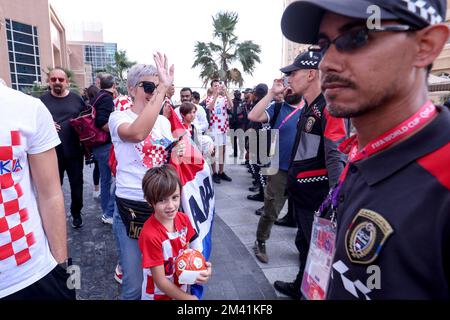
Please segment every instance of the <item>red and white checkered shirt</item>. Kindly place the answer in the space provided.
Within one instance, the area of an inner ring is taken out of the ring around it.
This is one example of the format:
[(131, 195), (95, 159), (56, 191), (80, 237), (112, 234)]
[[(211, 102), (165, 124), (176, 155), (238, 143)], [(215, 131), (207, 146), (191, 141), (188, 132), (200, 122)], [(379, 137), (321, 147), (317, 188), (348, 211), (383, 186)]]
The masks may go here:
[(121, 95), (114, 100), (115, 111), (124, 111), (130, 109), (132, 106), (133, 105), (131, 97), (125, 95)]
[[(223, 96), (219, 96), (216, 100), (215, 106), (210, 110), (210, 132), (215, 134), (222, 133), (227, 133), (229, 128), (229, 123), (227, 110), (228, 106), (228, 102), (227, 98)], [(210, 96), (206, 100), (206, 104), (209, 105), (214, 99), (214, 97)]]
[(0, 103), (2, 114), (0, 118), (0, 258), (0, 298), (21, 290), (39, 280), (47, 274), (56, 266), (56, 262), (50, 252), (49, 246), (43, 229), (32, 184), (28, 159), (28, 155), (42, 153), (51, 149), (60, 143), (51, 115), (47, 109), (40, 100), (32, 98), (19, 92), (0, 85)]
[(178, 212), (174, 219), (175, 232), (168, 232), (166, 228), (152, 215), (145, 223), (138, 241), (140, 249), (142, 253), (142, 262), (144, 279), (142, 289), (142, 300), (172, 300), (161, 290), (160, 290), (154, 282), (150, 268), (163, 265), (165, 270), (165, 274), (167, 279), (176, 285), (182, 290), (187, 292), (187, 285), (183, 285), (179, 284), (175, 272), (175, 260), (180, 253), (188, 248), (189, 241), (196, 234), (189, 219), (184, 213)]

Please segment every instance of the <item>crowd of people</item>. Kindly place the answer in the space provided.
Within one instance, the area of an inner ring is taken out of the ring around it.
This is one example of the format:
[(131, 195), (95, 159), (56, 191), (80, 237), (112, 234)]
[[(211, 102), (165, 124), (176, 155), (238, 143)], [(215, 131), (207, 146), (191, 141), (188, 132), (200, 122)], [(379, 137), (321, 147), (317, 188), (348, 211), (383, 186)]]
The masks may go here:
[[(428, 98), (427, 79), (431, 66), (449, 38), (449, 28), (444, 24), (446, 0), (416, 1), (373, 1), (379, 8), (380, 25), (368, 27), (367, 1), (298, 0), (284, 10), (281, 26), (283, 33), (289, 40), (313, 45), (280, 70), (284, 77), (274, 80), (270, 88), (264, 82), (247, 89), (230, 92), (222, 80), (212, 79), (206, 98), (186, 87), (180, 90), (180, 105), (174, 105), (174, 70), (163, 53), (154, 54), (154, 64), (135, 64), (127, 73), (127, 96), (118, 94), (113, 76), (106, 73), (98, 74), (96, 83), (85, 89), (82, 97), (70, 91), (67, 73), (58, 67), (48, 73), (49, 90), (38, 101), (0, 84), (0, 101), (7, 116), (1, 117), (0, 148), (0, 299), (75, 299), (74, 289), (68, 288), (66, 270), (71, 264), (67, 251), (64, 203), (61, 187), (66, 172), (70, 186), (71, 227), (83, 228), (83, 166), (86, 160), (95, 162), (93, 185), (101, 204), (100, 220), (112, 226), (119, 255), (115, 277), (121, 284), (120, 300), (198, 299), (174, 274), (174, 258), (188, 247), (196, 232), (180, 205), (181, 181), (168, 159), (184, 158), (187, 140), (174, 138), (170, 120), (175, 112), (190, 140), (210, 162), (213, 183), (234, 183), (226, 171), (226, 146), (231, 143), (233, 157), (248, 167), (253, 179), (248, 200), (265, 203), (254, 213), (260, 216), (253, 248), (255, 257), (264, 264), (270, 262), (266, 249), (273, 224), (298, 228), (295, 243), (299, 253), (299, 270), (292, 282), (274, 281), (275, 290), (296, 299), (450, 299), (450, 112), (447, 107), (435, 106)], [(70, 122), (89, 106), (95, 109), (95, 126), (108, 134), (108, 139), (88, 150), (84, 147)], [(375, 265), (380, 269), (380, 279), (370, 285), (368, 267)], [(195, 283), (205, 284), (213, 272), (210, 262)], [(289, 210), (284, 218), (278, 218), (287, 201)]]

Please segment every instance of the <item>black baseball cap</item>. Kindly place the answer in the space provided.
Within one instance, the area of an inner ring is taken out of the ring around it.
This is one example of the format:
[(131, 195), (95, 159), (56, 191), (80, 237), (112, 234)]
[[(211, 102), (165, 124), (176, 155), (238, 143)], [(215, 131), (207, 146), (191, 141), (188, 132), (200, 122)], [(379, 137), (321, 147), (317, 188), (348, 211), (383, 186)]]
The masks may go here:
[(322, 56), (320, 52), (314, 51), (308, 51), (301, 53), (297, 56), (292, 64), (280, 69), (280, 71), (286, 74), (288, 74), (291, 72), (302, 69), (318, 69), (318, 66), (322, 58)]
[(253, 89), (253, 93), (254, 93), (256, 97), (262, 99), (266, 94), (267, 96), (268, 90), (268, 86), (266, 84), (262, 83), (260, 83)]
[(427, 27), (427, 26), (445, 21), (446, 11), (446, 0), (299, 0), (290, 4), (285, 10), (282, 17), (281, 24), (282, 32), (286, 38), (297, 43), (316, 44), (318, 32), (322, 18), (325, 12), (331, 12), (340, 15), (365, 20), (372, 17), (374, 11), (368, 10), (370, 6), (376, 5), (379, 9), (381, 20), (399, 20), (413, 27), (420, 29)]

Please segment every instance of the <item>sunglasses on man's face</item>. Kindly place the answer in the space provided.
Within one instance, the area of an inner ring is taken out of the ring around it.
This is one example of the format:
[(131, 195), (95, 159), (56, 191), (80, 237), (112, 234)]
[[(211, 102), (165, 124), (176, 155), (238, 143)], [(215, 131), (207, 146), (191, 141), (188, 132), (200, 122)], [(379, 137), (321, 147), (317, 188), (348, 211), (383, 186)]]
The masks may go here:
[(65, 78), (55, 77), (51, 77), (50, 80), (51, 82), (55, 82), (57, 81), (61, 82), (61, 83), (65, 81)]
[(154, 82), (148, 81), (142, 81), (137, 84), (137, 87), (143, 87), (145, 93), (150, 94), (152, 94), (155, 90), (157, 87), (157, 86)]
[(384, 25), (386, 26), (377, 27), (373, 29), (369, 29), (365, 26), (360, 28), (351, 30), (342, 34), (338, 36), (333, 40), (331, 40), (325, 36), (320, 36), (317, 44), (321, 53), (324, 55), (331, 45), (334, 44), (338, 52), (349, 52), (357, 49), (362, 47), (368, 43), (369, 39), (369, 32), (396, 32), (415, 31), (415, 29), (410, 26), (406, 25)]

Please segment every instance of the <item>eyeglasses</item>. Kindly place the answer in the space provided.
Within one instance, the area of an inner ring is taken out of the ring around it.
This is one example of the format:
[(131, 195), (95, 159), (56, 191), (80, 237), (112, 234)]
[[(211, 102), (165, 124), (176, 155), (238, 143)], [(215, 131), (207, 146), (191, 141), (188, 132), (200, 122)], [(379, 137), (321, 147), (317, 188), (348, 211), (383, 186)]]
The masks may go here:
[(349, 52), (357, 49), (362, 47), (368, 43), (369, 39), (369, 32), (398, 32), (413, 31), (417, 30), (408, 25), (385, 25), (373, 29), (369, 29), (366, 27), (358, 28), (342, 34), (338, 36), (333, 40), (323, 37), (318, 40), (319, 51), (323, 54), (327, 51), (332, 44), (334, 44), (339, 52)]
[(154, 82), (148, 81), (141, 81), (135, 86), (139, 87), (143, 87), (145, 93), (150, 94), (152, 94), (155, 90), (157, 87), (157, 86)]
[(62, 83), (63, 82), (65, 81), (65, 78), (53, 77), (51, 77), (50, 80), (52, 82), (56, 82), (57, 80)]

